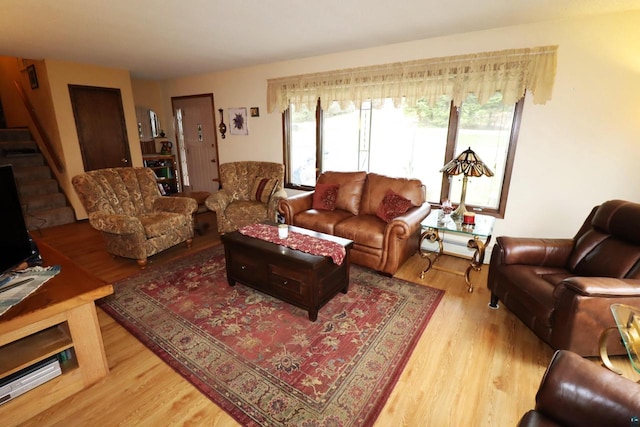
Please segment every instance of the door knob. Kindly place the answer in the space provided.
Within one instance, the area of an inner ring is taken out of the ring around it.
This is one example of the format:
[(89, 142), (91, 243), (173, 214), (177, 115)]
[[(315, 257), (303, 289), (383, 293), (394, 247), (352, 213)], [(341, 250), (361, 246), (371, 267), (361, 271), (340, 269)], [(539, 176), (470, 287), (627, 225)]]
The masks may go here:
[(128, 159), (124, 158), (123, 159), (122, 157), (121, 162), (126, 164), (127, 162), (128, 164)]

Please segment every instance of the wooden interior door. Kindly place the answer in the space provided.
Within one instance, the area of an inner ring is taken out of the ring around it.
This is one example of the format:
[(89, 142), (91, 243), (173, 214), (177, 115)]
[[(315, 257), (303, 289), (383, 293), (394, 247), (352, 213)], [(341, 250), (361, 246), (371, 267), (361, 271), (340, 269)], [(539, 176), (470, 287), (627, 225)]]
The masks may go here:
[(219, 189), (219, 168), (217, 142), (217, 136), (215, 124), (213, 94), (205, 94), (182, 97), (172, 97), (173, 114), (176, 121), (176, 129), (177, 149), (181, 164), (181, 171), (183, 175), (183, 183), (192, 191), (203, 191), (214, 192)]
[(69, 90), (84, 167), (85, 171), (114, 167), (130, 166), (131, 158), (120, 89), (74, 85), (69, 85)]

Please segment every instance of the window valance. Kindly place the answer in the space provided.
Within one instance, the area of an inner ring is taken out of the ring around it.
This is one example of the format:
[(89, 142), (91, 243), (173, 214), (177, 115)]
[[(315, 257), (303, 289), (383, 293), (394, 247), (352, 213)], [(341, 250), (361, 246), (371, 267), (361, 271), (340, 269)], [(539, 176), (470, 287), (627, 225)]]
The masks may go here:
[(353, 102), (357, 105), (368, 98), (375, 101), (391, 97), (397, 106), (404, 98), (410, 106), (425, 98), (432, 106), (443, 95), (452, 99), (456, 106), (460, 106), (470, 92), (475, 94), (482, 105), (497, 91), (501, 92), (504, 104), (513, 104), (522, 97), (526, 89), (532, 93), (534, 103), (542, 104), (551, 99), (557, 63), (557, 46), (544, 46), (428, 59), (346, 69), (272, 79), (268, 79), (267, 108), (270, 113), (276, 109), (284, 112), (292, 103), (299, 108), (305, 105), (312, 110), (319, 97), (323, 105), (328, 105), (333, 101), (338, 101), (344, 107)]

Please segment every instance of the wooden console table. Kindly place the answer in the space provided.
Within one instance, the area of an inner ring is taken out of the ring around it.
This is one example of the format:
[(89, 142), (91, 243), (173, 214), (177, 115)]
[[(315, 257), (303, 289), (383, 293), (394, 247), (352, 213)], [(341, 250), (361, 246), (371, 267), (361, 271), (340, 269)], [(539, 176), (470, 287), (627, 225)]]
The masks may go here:
[(0, 419), (4, 426), (20, 424), (71, 395), (95, 383), (108, 374), (109, 370), (94, 301), (113, 293), (113, 287), (80, 268), (72, 261), (43, 242), (37, 242), (45, 265), (61, 265), (61, 271), (24, 300), (10, 309), (0, 317), (0, 379), (65, 350), (71, 350), (73, 357), (60, 365), (63, 374), (0, 406)]

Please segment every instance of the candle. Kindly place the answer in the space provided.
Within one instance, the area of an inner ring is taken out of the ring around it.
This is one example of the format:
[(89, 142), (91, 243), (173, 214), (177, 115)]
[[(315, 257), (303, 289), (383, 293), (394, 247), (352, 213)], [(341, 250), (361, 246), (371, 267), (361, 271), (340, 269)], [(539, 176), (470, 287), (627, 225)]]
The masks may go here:
[(286, 239), (288, 236), (288, 225), (286, 224), (279, 224), (278, 227), (278, 235), (280, 239)]
[(463, 215), (463, 224), (471, 225), (475, 224), (475, 213), (471, 212), (465, 212)]

